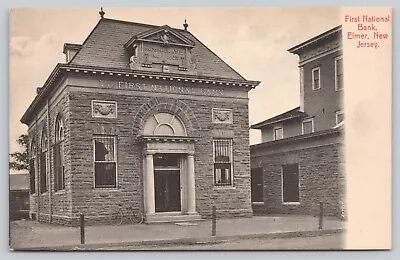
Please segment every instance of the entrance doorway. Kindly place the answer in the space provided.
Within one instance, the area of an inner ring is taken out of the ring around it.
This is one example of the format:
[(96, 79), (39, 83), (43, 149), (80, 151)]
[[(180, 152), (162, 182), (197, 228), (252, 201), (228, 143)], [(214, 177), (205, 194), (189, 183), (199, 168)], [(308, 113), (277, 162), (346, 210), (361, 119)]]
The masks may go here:
[(181, 156), (178, 154), (154, 154), (154, 174), (155, 196), (155, 212), (168, 212), (181, 211), (181, 185), (180, 162)]
[(180, 185), (180, 174), (179, 170), (155, 170), (155, 208), (156, 212), (166, 212), (181, 211)]

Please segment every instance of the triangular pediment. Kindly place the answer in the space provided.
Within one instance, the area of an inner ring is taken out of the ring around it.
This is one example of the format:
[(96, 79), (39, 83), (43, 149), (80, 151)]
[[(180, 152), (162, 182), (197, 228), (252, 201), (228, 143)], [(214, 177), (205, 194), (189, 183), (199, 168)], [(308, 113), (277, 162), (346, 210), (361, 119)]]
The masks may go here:
[(136, 42), (152, 42), (161, 44), (166, 45), (173, 45), (189, 47), (191, 48), (194, 47), (194, 42), (189, 39), (167, 25), (165, 25), (160, 27), (140, 33), (133, 36), (124, 46), (129, 47)]

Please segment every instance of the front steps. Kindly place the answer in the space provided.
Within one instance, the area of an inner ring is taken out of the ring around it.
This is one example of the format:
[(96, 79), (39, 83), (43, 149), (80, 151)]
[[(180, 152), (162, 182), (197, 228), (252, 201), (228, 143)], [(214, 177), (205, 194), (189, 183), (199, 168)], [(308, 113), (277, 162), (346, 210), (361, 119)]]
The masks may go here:
[(146, 216), (145, 223), (149, 224), (162, 223), (169, 223), (188, 222), (198, 221), (202, 220), (201, 216), (197, 213), (193, 214), (183, 214), (180, 212), (161, 212), (163, 213), (158, 213)]

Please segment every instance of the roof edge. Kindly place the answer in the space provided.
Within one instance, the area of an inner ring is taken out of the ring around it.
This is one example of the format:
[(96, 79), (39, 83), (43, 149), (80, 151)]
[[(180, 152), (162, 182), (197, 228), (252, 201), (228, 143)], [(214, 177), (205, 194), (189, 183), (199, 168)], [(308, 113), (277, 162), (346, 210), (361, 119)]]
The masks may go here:
[(271, 125), (272, 124), (289, 120), (301, 117), (305, 116), (303, 115), (292, 115), (285, 118), (277, 119), (273, 121), (269, 122), (266, 122), (274, 118), (282, 115), (291, 111), (297, 110), (301, 108), (299, 106), (295, 108), (294, 108), (279, 114), (262, 121), (258, 123), (254, 124), (250, 126), (250, 129), (260, 129), (265, 126)]
[(174, 74), (166, 75), (164, 74), (150, 73), (142, 71), (122, 70), (112, 69), (108, 68), (87, 66), (77, 65), (69, 63), (58, 63), (53, 70), (45, 82), (43, 86), (41, 91), (37, 94), (25, 112), (20, 120), (24, 124), (28, 124), (28, 118), (32, 112), (36, 109), (36, 107), (49, 92), (53, 82), (54, 82), (62, 70), (70, 71), (83, 72), (94, 72), (114, 74), (121, 75), (134, 75), (142, 77), (156, 78), (170, 78), (175, 79), (178, 81), (182, 80), (196, 82), (194, 81), (202, 82), (207, 81), (211, 84), (223, 84), (241, 87), (244, 85), (244, 87), (254, 88), (259, 85), (262, 81), (244, 80), (224, 78), (208, 77), (203, 77), (187, 75)]
[(302, 49), (322, 39), (340, 31), (341, 31), (342, 27), (342, 25), (339, 25), (335, 27), (316, 36), (307, 40), (288, 49), (286, 50), (291, 53), (296, 54)]
[(328, 129), (311, 133), (307, 134), (302, 134), (286, 138), (264, 142), (256, 144), (250, 145), (250, 149), (261, 149), (265, 147), (282, 144), (295, 141), (301, 141), (313, 138), (337, 134), (340, 135), (344, 133), (344, 130), (339, 128), (334, 128), (336, 129)]

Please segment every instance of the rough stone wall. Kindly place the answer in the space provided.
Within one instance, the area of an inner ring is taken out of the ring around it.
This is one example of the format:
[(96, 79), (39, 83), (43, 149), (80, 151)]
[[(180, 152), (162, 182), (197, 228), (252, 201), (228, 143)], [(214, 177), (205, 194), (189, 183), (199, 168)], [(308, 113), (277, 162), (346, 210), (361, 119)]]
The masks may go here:
[[(35, 163), (35, 182), (36, 192), (30, 195), (30, 215), (36, 216), (39, 221), (48, 223), (53, 222), (63, 224), (68, 224), (71, 211), (70, 180), (70, 167), (69, 138), (70, 134), (69, 129), (69, 115), (68, 92), (61, 92), (61, 86), (57, 93), (52, 94), (49, 103), (49, 121), (47, 117), (47, 104), (44, 104), (30, 124), (28, 131), (29, 141), (35, 140), (37, 148)], [(57, 115), (61, 115), (64, 123), (64, 131), (65, 139), (64, 143), (65, 167), (65, 189), (55, 192), (54, 189), (54, 154), (55, 132), (55, 123)], [(43, 128), (47, 133), (47, 137), (50, 141), (50, 150), (47, 145), (47, 171), (46, 175), (47, 181), (47, 191), (43, 193), (39, 193), (40, 149)]]
[[(144, 122), (148, 117), (157, 112), (174, 112), (180, 117), (187, 128), (190, 135), (199, 137), (195, 145), (195, 171), (197, 211), (204, 217), (211, 216), (211, 206), (216, 204), (219, 215), (224, 216), (252, 216), (250, 197), (250, 161), (248, 119), (248, 106), (247, 101), (230, 98), (216, 102), (212, 98), (192, 99), (188, 96), (184, 99), (164, 94), (146, 96), (123, 92), (116, 92), (112, 94), (95, 91), (74, 90), (70, 92), (71, 124), (72, 202), (72, 217), (83, 213), (92, 222), (98, 222), (102, 223), (111, 221), (112, 214), (119, 207), (117, 203), (122, 203), (124, 209), (131, 205), (137, 214), (143, 211), (143, 148), (138, 138), (140, 130), (137, 126)], [(117, 189), (94, 189), (93, 134), (108, 134), (117, 136)], [(233, 137), (234, 165), (234, 187), (214, 187), (213, 182), (213, 146), (212, 137)], [(93, 100), (117, 101), (117, 119), (92, 117), (91, 104)], [(233, 124), (212, 124), (212, 108), (228, 108), (233, 110)], [(147, 108), (142, 112), (143, 107)]]
[[(264, 206), (259, 210), (266, 214), (296, 214), (319, 215), (319, 203), (322, 202), (324, 206), (324, 215), (333, 216), (341, 216), (342, 207), (342, 203), (345, 203), (345, 182), (344, 155), (343, 144), (338, 137), (325, 136), (327, 137), (315, 137), (310, 146), (310, 140), (306, 141), (302, 140), (282, 143), (279, 148), (263, 147), (252, 149), (251, 168), (263, 168)], [(286, 204), (282, 203), (282, 164), (299, 163), (299, 184), (300, 204)], [(297, 142), (296, 148), (292, 143)]]

